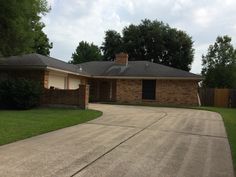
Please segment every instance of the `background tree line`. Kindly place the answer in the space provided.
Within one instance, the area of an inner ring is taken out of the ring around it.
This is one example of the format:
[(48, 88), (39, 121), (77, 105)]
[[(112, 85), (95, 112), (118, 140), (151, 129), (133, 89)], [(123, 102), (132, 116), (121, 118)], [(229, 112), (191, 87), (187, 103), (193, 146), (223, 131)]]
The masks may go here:
[[(132, 24), (124, 28), (121, 34), (113, 30), (109, 30), (105, 32), (105, 37), (101, 47), (95, 46), (92, 42), (92, 45), (84, 41), (80, 42), (75, 52), (72, 56), (72, 63), (79, 63), (83, 62), (86, 57), (86, 61), (99, 60), (113, 60), (116, 53), (121, 52), (127, 52), (129, 55), (129, 60), (139, 60), (154, 61), (154, 62), (181, 69), (188, 71), (190, 70), (193, 59), (194, 52), (192, 39), (186, 32), (172, 28), (167, 24), (160, 22), (156, 20), (152, 21), (145, 19), (140, 24), (136, 25)], [(93, 54), (90, 53), (86, 51), (93, 51)]]
[[(109, 30), (105, 32), (105, 37), (101, 47), (97, 46), (84, 41), (80, 42), (76, 50), (72, 55), (72, 63), (76, 64), (88, 61), (101, 60), (109, 61), (114, 60), (116, 52), (127, 52), (129, 55), (129, 60), (142, 60), (151, 61), (184, 70), (188, 71), (190, 70), (194, 55), (193, 42), (191, 37), (186, 32), (172, 28), (167, 24), (155, 20), (151, 21), (146, 19), (136, 26), (132, 24), (124, 28), (121, 34), (113, 30)], [(218, 36), (214, 44), (209, 46), (207, 54), (202, 56), (202, 71), (201, 73), (204, 78), (202, 84), (203, 87), (216, 88), (236, 88), (236, 50), (232, 43), (232, 39), (226, 35), (224, 36)]]

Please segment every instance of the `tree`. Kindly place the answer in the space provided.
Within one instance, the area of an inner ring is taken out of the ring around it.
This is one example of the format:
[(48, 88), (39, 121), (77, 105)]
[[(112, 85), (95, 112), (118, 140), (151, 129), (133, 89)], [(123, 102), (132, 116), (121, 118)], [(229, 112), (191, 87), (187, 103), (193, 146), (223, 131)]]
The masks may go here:
[(102, 60), (102, 57), (101, 52), (98, 46), (94, 45), (93, 43), (89, 44), (89, 43), (85, 41), (81, 41), (76, 49), (76, 50), (72, 55), (72, 61), (71, 59), (70, 63), (77, 64), (85, 62), (98, 60)]
[[(128, 53), (130, 60), (146, 60), (150, 61), (152, 60), (156, 63), (158, 63), (189, 71), (193, 60), (193, 56), (194, 52), (192, 38), (188, 34), (183, 31), (172, 28), (167, 24), (165, 24), (156, 20), (152, 21), (146, 19), (141, 21), (141, 23), (137, 25), (132, 24), (124, 28), (122, 32), (122, 36), (116, 32), (111, 38), (111, 35), (106, 35), (110, 33), (110, 31), (106, 31), (105, 41), (102, 48), (105, 57), (109, 59), (114, 57), (115, 51), (115, 47), (119, 45), (118, 51), (121, 50)], [(115, 41), (113, 36), (114, 36), (116, 36)], [(117, 45), (110, 45), (115, 43)]]
[(50, 54), (42, 50), (43, 47), (47, 52), (53, 46), (49, 42), (48, 38), (42, 30), (44, 25), (41, 21), (41, 16), (46, 14), (50, 9), (47, 5), (47, 0), (20, 0), (22, 1), (12, 0), (10, 1), (0, 0), (0, 54), (4, 56), (16, 55), (28, 53), (37, 52), (43, 54)]
[(109, 30), (105, 32), (105, 38), (101, 48), (103, 52), (104, 58), (104, 60), (108, 60), (109, 61), (115, 58), (115, 54), (121, 52), (122, 50), (122, 38), (120, 34), (114, 30)]
[(35, 24), (34, 31), (35, 29), (34, 38), (34, 47), (33, 45), (34, 52), (47, 56), (51, 55), (50, 54), (50, 50), (53, 46), (52, 42), (49, 42), (49, 40), (47, 36), (42, 30), (45, 26), (44, 24), (40, 22), (39, 24), (38, 22), (36, 26)]
[(215, 43), (214, 44), (209, 46), (207, 54), (202, 56), (202, 74), (205, 78), (203, 82), (203, 86), (213, 88), (236, 88), (236, 65), (235, 67), (236, 61), (236, 50), (231, 43), (231, 38), (227, 35), (222, 37), (218, 36)]

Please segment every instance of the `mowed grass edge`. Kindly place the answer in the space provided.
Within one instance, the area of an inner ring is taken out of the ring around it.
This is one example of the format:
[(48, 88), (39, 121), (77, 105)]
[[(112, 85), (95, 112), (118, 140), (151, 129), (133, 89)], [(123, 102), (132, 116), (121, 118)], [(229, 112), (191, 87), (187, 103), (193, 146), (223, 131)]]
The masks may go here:
[(8, 144), (9, 143), (31, 137), (52, 131), (71, 126), (83, 123), (89, 121), (98, 117), (102, 115), (102, 112), (94, 110), (82, 110), (78, 109), (58, 108), (38, 108), (40, 109), (25, 110), (21, 111), (7, 110), (0, 110), (0, 145)]
[(211, 111), (219, 113), (222, 116), (226, 130), (230, 146), (232, 155), (234, 169), (235, 175), (236, 173), (236, 109), (234, 108), (228, 108), (210, 107), (196, 107), (196, 109)]

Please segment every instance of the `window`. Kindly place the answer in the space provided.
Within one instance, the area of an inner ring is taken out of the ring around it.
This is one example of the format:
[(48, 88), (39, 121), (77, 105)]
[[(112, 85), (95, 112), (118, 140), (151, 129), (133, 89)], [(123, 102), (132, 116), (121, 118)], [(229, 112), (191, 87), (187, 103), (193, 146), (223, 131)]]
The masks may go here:
[(156, 98), (156, 80), (143, 80), (142, 83), (142, 99), (151, 100), (155, 100)]

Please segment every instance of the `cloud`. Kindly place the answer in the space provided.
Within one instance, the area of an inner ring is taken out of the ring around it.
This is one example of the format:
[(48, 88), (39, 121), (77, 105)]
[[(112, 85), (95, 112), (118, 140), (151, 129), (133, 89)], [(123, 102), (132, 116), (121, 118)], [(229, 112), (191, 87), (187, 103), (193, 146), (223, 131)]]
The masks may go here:
[(194, 40), (195, 55), (192, 72), (200, 73), (201, 69), (201, 55), (205, 53), (209, 45), (213, 43), (218, 35), (223, 35), (227, 34), (232, 37), (236, 36), (236, 16), (235, 12), (236, 2), (235, 0), (211, 0), (207, 1), (203, 0), (196, 1), (192, 0), (126, 0), (118, 0), (114, 1), (108, 0), (48, 0), (48, 1), (52, 8), (51, 12), (46, 16), (42, 17), (47, 27), (44, 30), (47, 34), (50, 40), (55, 44), (51, 52), (51, 56), (63, 59), (66, 61), (70, 60), (71, 54), (73, 53), (79, 42), (83, 40), (94, 43), (97, 45), (101, 45), (104, 37), (104, 32), (109, 29), (113, 29), (121, 32), (124, 27), (132, 23), (136, 24), (140, 23), (140, 20), (147, 18), (153, 20), (155, 19), (163, 21), (173, 27), (186, 31)]
[(208, 27), (214, 19), (215, 17), (215, 13), (214, 9), (200, 8), (198, 9), (193, 12), (193, 15), (194, 19), (193, 17), (194, 22), (201, 26), (202, 27)]

